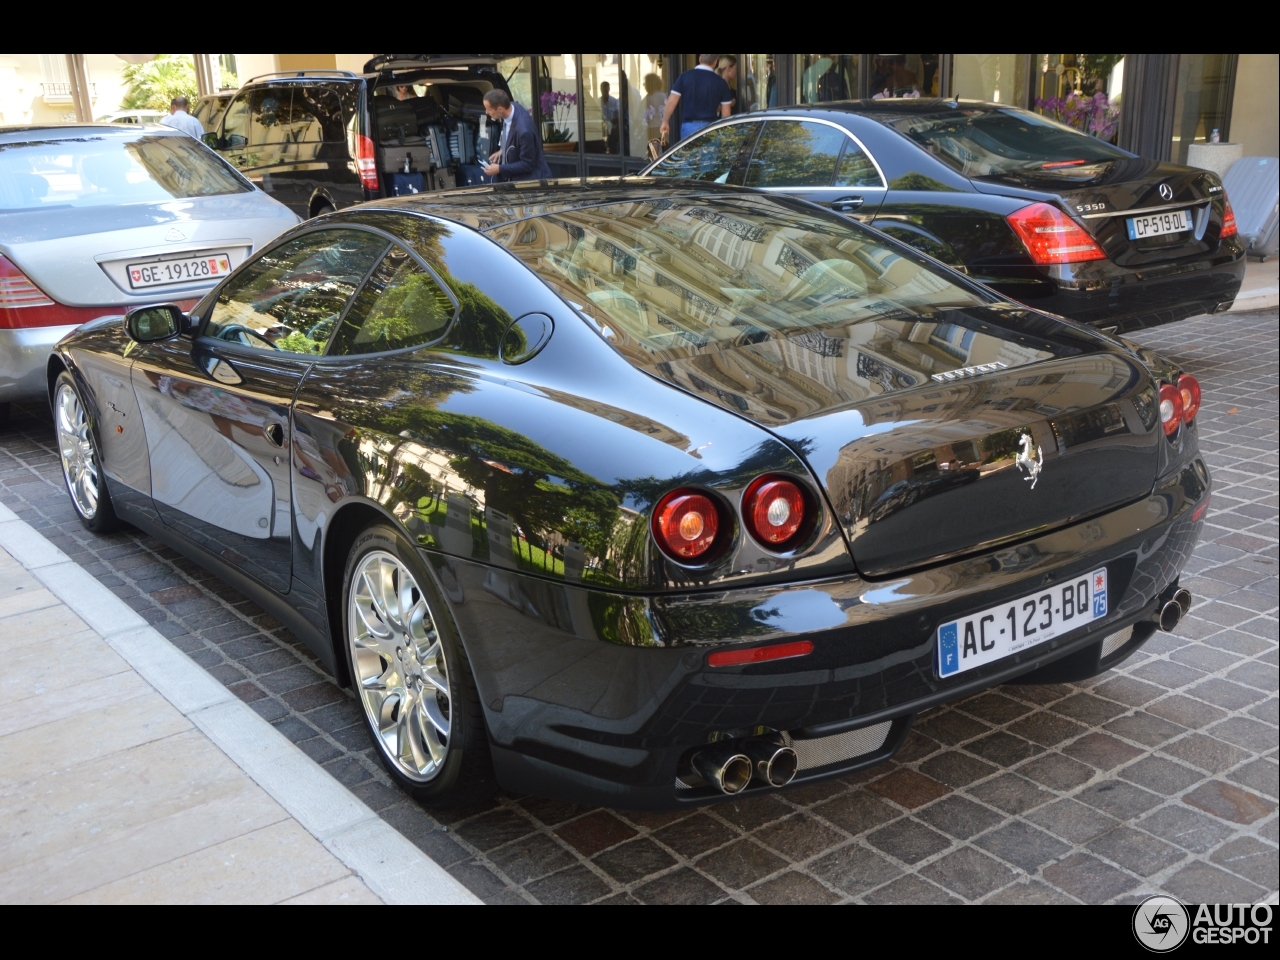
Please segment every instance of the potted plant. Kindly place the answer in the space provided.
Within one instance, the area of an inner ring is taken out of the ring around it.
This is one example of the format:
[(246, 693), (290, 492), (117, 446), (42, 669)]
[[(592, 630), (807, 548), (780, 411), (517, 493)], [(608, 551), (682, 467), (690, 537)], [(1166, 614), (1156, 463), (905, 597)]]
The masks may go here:
[(544, 150), (556, 152), (572, 152), (578, 147), (572, 140), (576, 127), (576, 112), (577, 98), (576, 94), (554, 91), (545, 91), (539, 99), (544, 122)]

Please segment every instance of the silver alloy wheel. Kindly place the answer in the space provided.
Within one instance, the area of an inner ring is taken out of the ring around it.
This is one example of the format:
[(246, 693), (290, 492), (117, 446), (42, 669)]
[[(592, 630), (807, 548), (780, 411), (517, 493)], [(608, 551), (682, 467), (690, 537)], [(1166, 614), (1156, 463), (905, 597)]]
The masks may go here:
[(451, 724), (451, 700), (445, 654), (433, 618), (422, 592), (411, 572), (398, 558), (384, 551), (374, 551), (361, 558), (348, 585), (347, 631), (357, 690), (368, 718), (387, 756), (406, 778), (425, 782), (438, 774), (446, 758)]
[(98, 510), (100, 477), (98, 464), (89, 434), (90, 426), (88, 417), (74, 389), (65, 383), (58, 387), (55, 405), (55, 419), (59, 449), (65, 481), (76, 509), (87, 520), (93, 520)]

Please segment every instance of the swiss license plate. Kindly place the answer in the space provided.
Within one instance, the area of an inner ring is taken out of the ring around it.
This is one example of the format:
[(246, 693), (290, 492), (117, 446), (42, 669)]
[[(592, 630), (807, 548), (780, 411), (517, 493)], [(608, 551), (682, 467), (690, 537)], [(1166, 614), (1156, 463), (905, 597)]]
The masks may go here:
[(135, 289), (206, 282), (224, 277), (231, 272), (230, 256), (226, 253), (214, 253), (197, 256), (190, 256), (136, 264), (128, 264), (127, 269), (130, 286)]
[(1058, 637), (1106, 616), (1108, 608), (1106, 567), (1087, 575), (1082, 575), (1070, 581), (941, 625), (937, 630), (938, 675), (945, 678), (989, 663)]
[(1126, 221), (1129, 239), (1140, 239), (1191, 230), (1191, 215), (1189, 210), (1177, 210), (1130, 218)]

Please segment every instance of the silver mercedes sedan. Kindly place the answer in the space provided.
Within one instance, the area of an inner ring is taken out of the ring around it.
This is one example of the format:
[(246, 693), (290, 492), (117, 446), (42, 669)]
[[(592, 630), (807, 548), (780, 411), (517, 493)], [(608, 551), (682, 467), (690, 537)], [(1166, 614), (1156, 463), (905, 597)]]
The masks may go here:
[(80, 324), (140, 304), (174, 301), (188, 308), (247, 257), (298, 220), (296, 215), (254, 186), (201, 142), (166, 127), (87, 124), (59, 126), (0, 127), (0, 420), (4, 419), (10, 401), (48, 396), (45, 369), (52, 345)]

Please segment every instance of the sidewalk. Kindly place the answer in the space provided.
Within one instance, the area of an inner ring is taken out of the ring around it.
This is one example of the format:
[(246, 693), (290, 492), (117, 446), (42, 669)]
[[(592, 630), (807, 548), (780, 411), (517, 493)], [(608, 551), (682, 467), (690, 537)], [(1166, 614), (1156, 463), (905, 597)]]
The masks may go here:
[(37, 533), (0, 504), (0, 842), (0, 902), (287, 903), (477, 902), (458, 883), (374, 816), (372, 812)]
[(1248, 312), (1272, 308), (1280, 304), (1280, 257), (1274, 257), (1265, 262), (1257, 261), (1251, 259), (1247, 261), (1245, 278), (1230, 313)]

